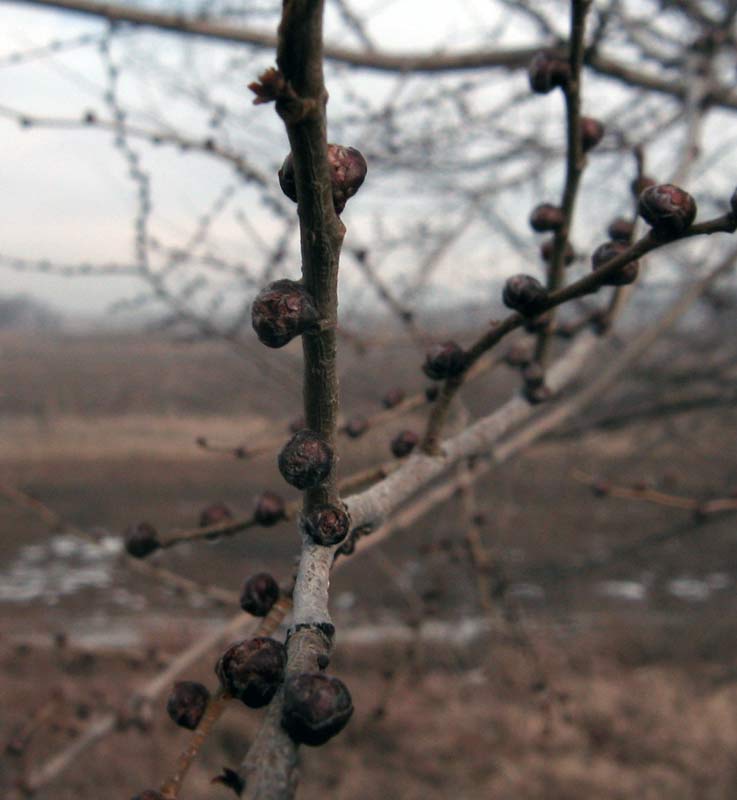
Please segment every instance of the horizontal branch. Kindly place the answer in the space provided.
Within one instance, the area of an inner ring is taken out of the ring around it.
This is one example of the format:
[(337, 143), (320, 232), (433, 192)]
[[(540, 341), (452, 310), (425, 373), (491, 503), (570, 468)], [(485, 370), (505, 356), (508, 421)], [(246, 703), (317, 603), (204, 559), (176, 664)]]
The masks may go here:
[[(393, 53), (376, 50), (360, 50), (326, 45), (324, 55), (327, 60), (353, 67), (377, 71), (396, 73), (435, 73), (496, 68), (509, 69), (525, 69), (534, 53), (550, 42), (542, 42), (535, 46), (502, 50), (498, 49), (483, 49), (461, 53)], [(89, 0), (15, 0), (24, 3), (97, 17), (112, 22), (118, 22), (231, 43), (247, 44), (273, 52), (277, 39), (274, 34), (218, 21), (187, 16), (182, 14), (154, 12), (115, 3), (100, 3)], [(671, 80), (641, 71), (638, 67), (621, 62), (596, 52), (588, 51), (585, 57), (585, 64), (595, 72), (629, 86), (664, 94), (682, 100), (686, 97), (687, 89), (683, 82), (677, 79)], [(724, 88), (716, 88), (709, 98), (713, 105), (737, 110), (737, 95)]]

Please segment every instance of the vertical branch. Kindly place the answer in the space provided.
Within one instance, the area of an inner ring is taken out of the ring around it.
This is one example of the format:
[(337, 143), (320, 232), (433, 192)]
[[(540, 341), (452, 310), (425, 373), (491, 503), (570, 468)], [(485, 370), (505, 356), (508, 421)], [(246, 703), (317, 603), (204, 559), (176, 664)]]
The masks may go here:
[[(564, 88), (566, 111), (567, 139), (566, 177), (561, 204), (563, 223), (555, 234), (548, 273), (547, 287), (550, 292), (557, 290), (562, 284), (565, 265), (565, 254), (569, 240), (576, 200), (580, 179), (586, 163), (582, 145), (580, 103), (581, 79), (584, 51), (584, 40), (586, 16), (590, 6), (590, 0), (571, 0), (571, 26), (569, 62), (570, 66), (570, 77)], [(535, 356), (536, 360), (544, 365), (547, 359), (551, 337), (551, 332), (555, 323), (555, 311), (551, 310), (548, 323), (538, 337)]]

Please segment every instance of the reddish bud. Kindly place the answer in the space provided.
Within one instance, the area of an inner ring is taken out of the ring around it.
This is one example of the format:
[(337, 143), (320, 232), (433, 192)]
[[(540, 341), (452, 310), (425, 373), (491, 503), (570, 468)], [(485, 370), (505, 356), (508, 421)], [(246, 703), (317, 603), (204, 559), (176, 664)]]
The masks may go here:
[[(555, 238), (549, 238), (540, 245), (540, 254), (542, 258), (546, 263), (550, 263), (553, 256)], [(563, 263), (567, 266), (573, 263), (575, 259), (575, 252), (571, 244), (567, 241), (564, 248)]]
[(270, 491), (264, 491), (257, 499), (254, 511), (254, 519), (256, 523), (265, 527), (269, 527), (275, 525), (286, 516), (285, 505), (283, 498), (279, 495)]
[(570, 80), (570, 66), (567, 60), (563, 59), (554, 52), (544, 50), (535, 54), (528, 68), (528, 77), (531, 90), (535, 93), (546, 94), (558, 87), (565, 88)]
[(351, 438), (359, 438), (369, 429), (369, 422), (364, 416), (356, 415), (347, 421), (345, 425), (345, 433)]
[(503, 302), (509, 308), (516, 311), (525, 316), (534, 316), (543, 311), (548, 295), (546, 290), (538, 280), (531, 276), (523, 274), (517, 274), (507, 279), (503, 291)]
[(389, 390), (382, 399), (382, 405), (387, 409), (393, 408), (400, 404), (405, 399), (405, 394), (403, 390), (395, 387)]
[(563, 226), (564, 220), (563, 210), (561, 208), (548, 203), (544, 203), (535, 207), (531, 213), (529, 219), (530, 226), (537, 232), (557, 231)]
[(252, 326), (261, 342), (270, 348), (279, 348), (284, 346), (297, 336), (316, 327), (318, 315), (308, 291), (299, 283), (285, 278), (269, 284), (259, 292), (252, 305)]
[[(623, 242), (610, 241), (602, 244), (592, 253), (592, 267), (594, 271), (600, 269), (608, 264), (611, 260), (625, 252), (629, 249), (629, 245)], [(604, 282), (604, 285), (617, 286), (627, 285), (632, 283), (638, 278), (639, 266), (638, 261), (634, 261), (627, 264), (608, 277)]]
[(213, 503), (202, 510), (200, 514), (199, 523), (199, 527), (207, 527), (218, 524), (225, 523), (233, 519), (233, 515), (228, 506), (223, 503)]
[(251, 708), (259, 708), (269, 703), (283, 680), (286, 663), (286, 650), (283, 644), (269, 637), (255, 637), (233, 645), (221, 656), (217, 663), (215, 671), (223, 687), (229, 694), (238, 699)]
[(258, 573), (248, 578), (243, 585), (240, 598), (240, 606), (247, 613), (259, 617), (265, 617), (279, 598), (280, 590), (276, 581), (269, 573)]
[(694, 198), (689, 194), (675, 185), (669, 184), (663, 184), (650, 187), (639, 196), (638, 211), (645, 221), (652, 226), (654, 233), (667, 237), (678, 236), (687, 230), (695, 219), (697, 210)]
[(295, 434), (286, 444), (278, 456), (278, 466), (281, 474), (289, 484), (300, 490), (315, 488), (324, 483), (331, 471), (334, 459), (333, 451), (329, 444), (317, 433), (308, 429), (303, 429)]
[(316, 506), (303, 519), (305, 531), (316, 544), (324, 546), (332, 546), (344, 540), (350, 531), (350, 519), (345, 510), (335, 505), (327, 504)]
[(295, 742), (313, 746), (321, 745), (340, 732), (348, 722), (353, 712), (352, 698), (349, 691), (343, 682), (336, 678), (320, 673), (303, 673), (289, 677), (285, 684), (282, 717), (282, 726)]
[(398, 434), (391, 442), (391, 451), (396, 458), (402, 458), (408, 456), (413, 450), (419, 442), (419, 438), (417, 434), (409, 430), (404, 430)]
[[(335, 211), (338, 215), (344, 210), (347, 200), (355, 194), (363, 183), (367, 173), (367, 165), (364, 157), (356, 148), (332, 144), (328, 144), (328, 159)], [(297, 197), (293, 158), (291, 152), (286, 158), (281, 167), (278, 174), (280, 186), (285, 195), (297, 203)]]
[(167, 712), (172, 721), (179, 726), (192, 730), (196, 729), (206, 709), (210, 696), (208, 689), (201, 683), (189, 681), (180, 681), (175, 684), (167, 702)]
[(605, 132), (605, 128), (601, 122), (591, 117), (581, 117), (580, 122), (581, 141), (583, 152), (588, 152), (599, 144), (603, 137)]
[(631, 241), (634, 233), (634, 224), (628, 220), (620, 217), (613, 220), (610, 224), (607, 231), (608, 234), (613, 241), (622, 242), (628, 245)]
[(458, 375), (463, 371), (465, 364), (465, 354), (462, 348), (456, 343), (451, 340), (442, 344), (433, 345), (427, 352), (423, 370), (428, 377), (434, 380), (441, 380)]
[(125, 548), (127, 553), (136, 558), (144, 558), (159, 548), (160, 544), (157, 537), (157, 531), (153, 526), (146, 522), (142, 522), (127, 531), (125, 537)]

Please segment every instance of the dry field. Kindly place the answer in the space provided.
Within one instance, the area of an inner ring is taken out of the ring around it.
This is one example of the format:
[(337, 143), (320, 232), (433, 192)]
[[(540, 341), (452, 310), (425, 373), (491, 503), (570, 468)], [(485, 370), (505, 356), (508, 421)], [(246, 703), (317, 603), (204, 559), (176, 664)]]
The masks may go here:
[[(456, 798), (732, 798), (737, 796), (737, 550), (735, 514), (698, 521), (681, 509), (610, 497), (598, 499), (573, 476), (576, 469), (626, 485), (643, 480), (674, 494), (700, 498), (729, 495), (737, 486), (737, 419), (734, 362), (675, 341), (595, 409), (478, 483), (484, 541), (507, 579), (491, 613), (484, 613), (462, 543), (464, 520), (457, 498), (336, 575), (333, 597), (339, 639), (333, 667), (353, 690), (357, 713), (346, 734), (323, 749), (305, 751), (303, 799)], [(147, 519), (164, 529), (194, 525), (203, 505), (223, 500), (238, 514), (248, 514), (259, 490), (281, 487), (272, 455), (245, 461), (203, 451), (194, 444), (198, 435), (236, 446), (283, 433), (299, 406), (298, 352), (280, 352), (266, 364), (258, 353), (235, 354), (214, 343), (180, 344), (155, 336), (29, 337), (0, 337), (0, 480), (26, 490), (74, 524), (97, 534), (94, 547), (63, 531), (51, 531), (33, 514), (0, 499), (0, 742), (7, 743), (22, 723), (60, 691), (59, 707), (31, 740), (29, 755), (34, 765), (72, 739), (88, 715), (119, 706), (175, 653), (233, 612), (199, 596), (180, 596), (125, 571), (119, 562), (120, 533), (132, 522)], [(39, 798), (60, 800), (129, 796), (162, 777), (187, 736), (170, 724), (159, 704), (149, 734), (131, 730), (115, 734), (89, 751)], [(286, 579), (297, 545), (289, 524), (214, 543), (185, 547), (159, 555), (160, 562), (189, 576), (236, 591), (246, 575), (265, 568)], [(388, 353), (346, 354), (343, 369), (344, 402), (351, 412), (371, 413), (392, 384), (414, 391), (424, 386), (412, 348), (396, 345)], [(258, 714), (233, 708), (206, 749), (181, 800), (230, 796), (208, 781), (222, 766), (236, 763), (258, 722)], [(341, 472), (386, 459), (390, 436), (400, 428), (421, 426), (421, 411), (344, 446)], [(503, 368), (478, 381), (467, 398), (468, 414), (477, 415), (514, 389), (514, 374)], [(19, 763), (7, 754), (0, 763), (0, 790), (7, 788)], [(212, 685), (212, 656), (191, 673)], [(426, 612), (419, 629), (415, 612), (418, 597)], [(68, 637), (64, 649), (52, 644), (60, 631)]]

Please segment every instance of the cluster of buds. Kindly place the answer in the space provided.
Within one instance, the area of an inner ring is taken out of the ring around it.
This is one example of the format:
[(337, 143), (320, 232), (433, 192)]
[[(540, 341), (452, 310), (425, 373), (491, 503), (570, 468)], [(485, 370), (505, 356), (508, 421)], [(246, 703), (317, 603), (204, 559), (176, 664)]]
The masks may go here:
[(304, 429), (297, 432), (284, 446), (278, 457), (278, 467), (281, 474), (287, 483), (300, 490), (316, 488), (325, 482), (331, 472), (334, 461), (333, 450), (325, 439), (316, 432), (308, 429)]
[(348, 722), (353, 712), (352, 698), (345, 684), (337, 678), (319, 672), (294, 674), (285, 682), (281, 725), (295, 742), (312, 746), (322, 745), (342, 730)]
[(301, 283), (287, 279), (281, 279), (270, 284), (260, 291), (252, 304), (252, 326), (261, 342), (270, 348), (279, 348), (285, 346), (294, 338), (306, 332), (317, 328), (318, 314), (310, 295)]
[[(328, 160), (334, 207), (337, 214), (341, 214), (348, 200), (358, 191), (365, 179), (367, 172), (367, 163), (362, 154), (356, 148), (333, 144), (328, 144)], [(298, 200), (297, 195), (294, 162), (291, 152), (284, 161), (278, 173), (279, 183), (285, 195), (295, 202)]]
[(323, 504), (313, 508), (304, 516), (303, 523), (305, 531), (312, 541), (319, 545), (326, 546), (332, 546), (344, 541), (350, 530), (350, 517), (344, 509), (336, 505), (330, 504)]
[(664, 238), (676, 237), (684, 233), (692, 224), (696, 216), (697, 208), (693, 197), (683, 190), (672, 184), (662, 184), (648, 187), (639, 195), (638, 206), (638, 212), (647, 223), (651, 225), (655, 235)]
[(276, 580), (268, 573), (257, 573), (246, 580), (242, 588), (240, 599), (240, 607), (247, 613), (257, 617), (265, 617), (279, 598), (280, 590)]
[(251, 708), (259, 708), (269, 703), (283, 681), (286, 664), (286, 650), (283, 644), (269, 637), (255, 637), (233, 645), (221, 656), (217, 663), (215, 671), (224, 690)]

